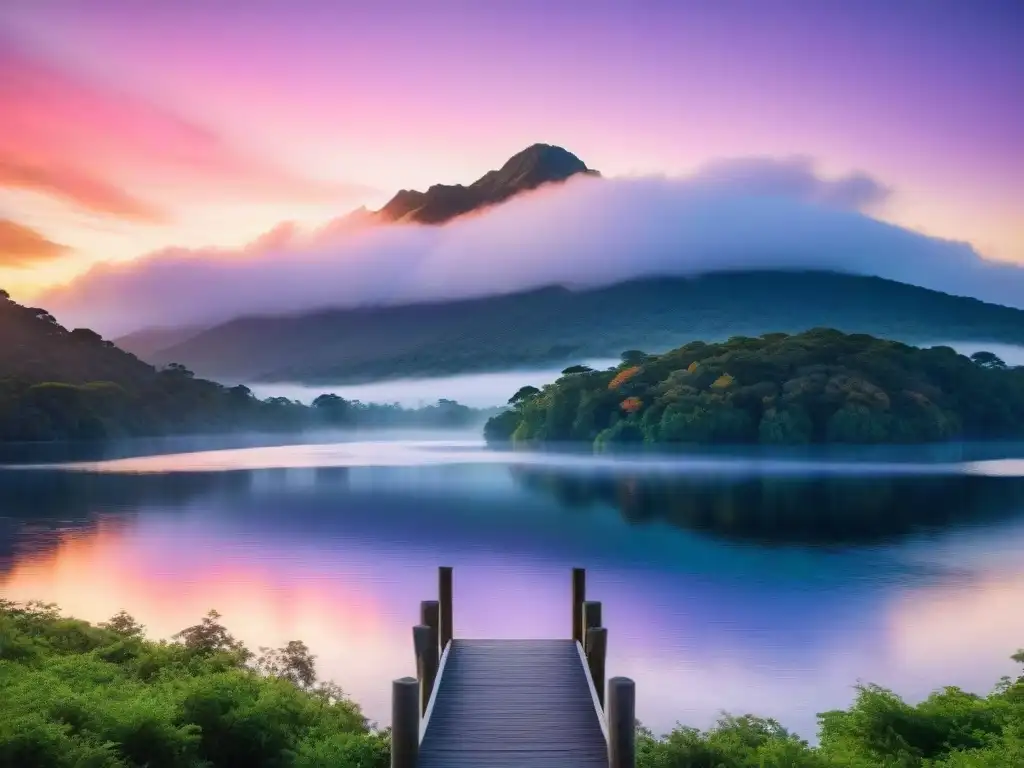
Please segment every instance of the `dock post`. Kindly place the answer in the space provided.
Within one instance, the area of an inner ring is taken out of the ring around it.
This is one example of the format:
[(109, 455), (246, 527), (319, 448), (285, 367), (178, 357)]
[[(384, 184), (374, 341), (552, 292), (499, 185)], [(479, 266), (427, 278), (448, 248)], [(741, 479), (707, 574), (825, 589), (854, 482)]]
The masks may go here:
[(589, 628), (586, 637), (586, 656), (591, 677), (601, 709), (605, 709), (605, 682), (608, 632), (605, 627)]
[(572, 639), (582, 644), (585, 640), (583, 633), (583, 604), (586, 599), (586, 571), (582, 568), (573, 568), (572, 573)]
[(601, 627), (602, 623), (602, 606), (600, 601), (584, 601), (583, 606), (583, 622), (581, 630), (581, 642), (585, 643), (587, 630), (591, 628)]
[(452, 589), (453, 583), (452, 579), (453, 571), (452, 567), (441, 566), (438, 573), (439, 579), (439, 643), (441, 652), (453, 638), (453, 610)]
[(421, 601), (420, 608), (420, 624), (430, 627), (433, 632), (433, 643), (435, 647), (439, 647), (440, 617), (440, 608), (439, 601), (433, 600)]
[(636, 728), (635, 705), (635, 684), (633, 680), (623, 677), (613, 677), (608, 682), (608, 704), (607, 711), (609, 768), (636, 768)]
[(410, 676), (393, 680), (392, 704), (391, 768), (415, 768), (418, 757), (420, 718), (419, 704), (420, 688), (418, 681)]
[(419, 706), (419, 711), (421, 715), (425, 713), (433, 688), (437, 672), (439, 661), (437, 649), (437, 637), (436, 630), (432, 627), (423, 624), (413, 627), (414, 644), (416, 655), (420, 699)]

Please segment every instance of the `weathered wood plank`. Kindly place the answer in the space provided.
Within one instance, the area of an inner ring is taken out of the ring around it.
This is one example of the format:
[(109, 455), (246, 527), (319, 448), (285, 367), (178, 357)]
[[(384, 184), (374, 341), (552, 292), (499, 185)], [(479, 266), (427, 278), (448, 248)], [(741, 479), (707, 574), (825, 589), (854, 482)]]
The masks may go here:
[(443, 674), (439, 680), (433, 710), (420, 747), (418, 768), (502, 768), (514, 766), (521, 768), (607, 768), (607, 747), (578, 650), (573, 640), (453, 640), (452, 644)]

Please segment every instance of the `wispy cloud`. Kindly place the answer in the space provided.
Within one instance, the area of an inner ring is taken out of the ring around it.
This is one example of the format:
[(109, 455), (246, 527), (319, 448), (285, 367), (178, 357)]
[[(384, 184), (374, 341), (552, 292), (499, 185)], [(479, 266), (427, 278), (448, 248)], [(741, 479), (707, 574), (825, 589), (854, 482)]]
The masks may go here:
[(44, 193), (73, 203), (89, 211), (147, 223), (159, 223), (167, 220), (167, 214), (157, 207), (133, 196), (127, 192), (88, 173), (54, 165), (31, 165), (12, 158), (0, 156), (0, 186)]
[(765, 268), (822, 269), (881, 276), (946, 292), (1024, 307), (1024, 268), (994, 264), (981, 258), (968, 244), (938, 239), (877, 220), (861, 210), (884, 196), (884, 185), (864, 175), (825, 179), (806, 161), (755, 159), (715, 164), (688, 178), (579, 179), (518, 198), (481, 214), (438, 227), (385, 226), (342, 232), (305, 233), (286, 225), (238, 251), (171, 249), (120, 265), (100, 265), (67, 286), (39, 299), (62, 319), (113, 333), (150, 325), (214, 323), (242, 315), (288, 313), (324, 308), (480, 296), (546, 285), (595, 286), (640, 276), (696, 274), (709, 271)]
[(215, 131), (154, 102), (90, 78), (56, 63), (0, 31), (0, 102), (3, 106), (3, 118), (0, 122), (0, 185), (33, 190), (68, 200), (90, 211), (140, 221), (157, 222), (167, 219), (159, 204), (141, 199), (131, 185), (142, 185), (148, 190), (203, 190), (206, 194), (230, 195), (239, 199), (343, 201), (366, 191), (361, 186), (308, 179), (289, 171), (271, 161), (236, 148)]
[(13, 268), (21, 268), (31, 266), (41, 261), (46, 261), (66, 253), (71, 250), (66, 246), (52, 241), (37, 231), (13, 221), (0, 218), (0, 267)]

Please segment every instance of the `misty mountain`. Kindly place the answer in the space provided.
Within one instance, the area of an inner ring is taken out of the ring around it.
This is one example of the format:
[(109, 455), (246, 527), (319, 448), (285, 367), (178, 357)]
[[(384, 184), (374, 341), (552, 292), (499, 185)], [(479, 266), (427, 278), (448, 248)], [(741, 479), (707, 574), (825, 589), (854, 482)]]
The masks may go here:
[[(65, 324), (94, 328), (114, 338), (144, 328), (212, 327), (239, 318), (306, 314), (345, 309), (447, 302), (528, 291), (561, 284), (586, 291), (634, 280), (689, 277), (711, 273), (755, 271), (816, 271), (878, 277), (933, 290), (1024, 309), (1024, 266), (987, 260), (971, 244), (934, 237), (872, 217), (870, 210), (888, 200), (889, 186), (860, 171), (823, 177), (809, 158), (724, 158), (680, 177), (626, 177), (581, 181), (597, 174), (570, 151), (536, 143), (468, 186), (433, 185), (425, 192), (403, 190), (378, 212), (360, 208), (310, 232), (283, 222), (240, 248), (162, 249), (128, 262), (99, 263), (68, 283), (46, 291), (37, 299)], [(142, 337), (123, 341), (132, 350), (147, 356), (178, 344)], [(544, 194), (519, 194), (542, 186)], [(417, 222), (418, 226), (390, 226), (395, 222)]]
[(399, 427), (416, 428), (464, 428), (491, 413), (471, 409), (447, 398), (425, 407), (406, 409), (385, 405), (354, 403), (330, 394), (308, 406), (283, 398), (258, 399), (246, 386), (226, 387), (197, 377), (180, 366), (171, 365), (158, 370), (87, 328), (66, 329), (47, 310), (19, 305), (0, 289), (0, 444), (21, 442), (86, 441), (182, 434), (211, 434), (235, 432), (299, 432), (311, 429)]
[(205, 331), (202, 327), (190, 327), (179, 328), (148, 328), (133, 332), (117, 339), (116, 344), (120, 349), (143, 358), (149, 357), (160, 351), (180, 344)]
[(780, 331), (794, 333), (824, 326), (920, 344), (940, 341), (991, 342), (1024, 345), (1024, 311), (877, 278), (811, 271), (747, 271), (709, 274), (691, 278), (674, 277), (634, 280), (599, 289), (579, 290), (555, 287), (479, 299), (324, 311), (290, 316), (241, 318), (216, 326), (163, 349), (139, 353), (155, 364), (180, 363), (202, 375), (230, 382), (280, 381), (325, 384), (571, 363), (588, 358), (615, 356), (629, 347), (657, 353), (696, 339), (711, 341)]
[(562, 182), (575, 175), (599, 175), (575, 155), (560, 147), (537, 143), (511, 157), (500, 169), (490, 171), (468, 186), (435, 184), (425, 192), (414, 190), (401, 190), (382, 208), (374, 214), (377, 219), (387, 222), (413, 222), (427, 224), (440, 224), (461, 215), (503, 202), (516, 195), (546, 184)]

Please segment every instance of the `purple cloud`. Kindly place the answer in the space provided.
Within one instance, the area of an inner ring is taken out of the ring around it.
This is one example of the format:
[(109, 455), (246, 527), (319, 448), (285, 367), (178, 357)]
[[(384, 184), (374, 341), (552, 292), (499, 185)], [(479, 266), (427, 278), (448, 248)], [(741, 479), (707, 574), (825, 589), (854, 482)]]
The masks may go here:
[(724, 194), (739, 194), (769, 197), (781, 197), (861, 211), (884, 202), (890, 197), (891, 189), (864, 173), (854, 173), (835, 179), (824, 179), (816, 173), (813, 158), (806, 156), (793, 156), (782, 159), (757, 157), (720, 160), (707, 165), (691, 178), (690, 182), (708, 191), (716, 190)]

